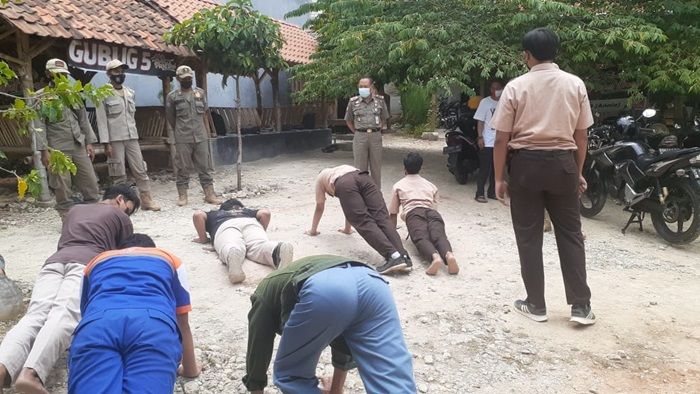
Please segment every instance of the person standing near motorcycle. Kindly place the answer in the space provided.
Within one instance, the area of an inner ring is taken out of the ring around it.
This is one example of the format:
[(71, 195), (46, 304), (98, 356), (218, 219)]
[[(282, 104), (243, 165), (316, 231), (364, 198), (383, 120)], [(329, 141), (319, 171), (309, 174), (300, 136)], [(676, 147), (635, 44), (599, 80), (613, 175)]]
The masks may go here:
[(487, 203), (488, 201), (485, 195), (485, 183), (489, 181), (488, 193), (487, 195), (489, 199), (496, 199), (495, 188), (495, 182), (493, 170), (493, 151), (496, 135), (496, 131), (492, 126), (492, 119), (504, 86), (502, 81), (493, 79), (490, 83), (490, 96), (481, 100), (473, 119), (478, 121), (477, 127), (479, 152), (479, 175), (475, 200), (481, 203)]
[[(554, 227), (567, 301), (572, 307), (570, 321), (585, 325), (595, 324), (596, 319), (590, 307), (591, 294), (586, 277), (586, 257), (579, 210), (579, 197), (588, 187), (582, 174), (587, 148), (587, 130), (594, 122), (585, 85), (581, 79), (563, 71), (553, 62), (559, 46), (558, 37), (548, 28), (538, 28), (527, 33), (522, 40), (525, 61), (531, 71), (507, 83), (491, 123), (497, 131), (494, 153), (494, 161), (497, 197), (505, 204), (510, 195), (511, 216), (520, 257), (522, 278), (527, 292), (527, 299), (514, 302), (514, 310), (533, 320), (542, 322), (547, 320), (544, 292), (543, 247), (543, 226), (545, 208), (549, 213)], [(506, 183), (504, 176), (509, 149), (512, 158), (508, 164), (510, 181)]]
[(389, 113), (383, 96), (376, 94), (371, 77), (363, 77), (358, 84), (358, 95), (351, 98), (348, 104), (345, 117), (346, 125), (354, 135), (353, 140), (353, 146), (354, 166), (362, 172), (369, 171), (377, 187), (381, 191), (382, 140), (382, 133), (387, 130), (388, 126)]

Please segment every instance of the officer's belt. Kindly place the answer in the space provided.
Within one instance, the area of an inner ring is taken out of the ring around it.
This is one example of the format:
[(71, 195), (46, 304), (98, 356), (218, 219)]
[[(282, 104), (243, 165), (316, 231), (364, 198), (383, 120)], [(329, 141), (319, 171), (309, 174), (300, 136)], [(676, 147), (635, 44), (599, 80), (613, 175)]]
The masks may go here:
[(356, 131), (369, 133), (378, 132), (379, 132), (379, 129), (356, 129)]

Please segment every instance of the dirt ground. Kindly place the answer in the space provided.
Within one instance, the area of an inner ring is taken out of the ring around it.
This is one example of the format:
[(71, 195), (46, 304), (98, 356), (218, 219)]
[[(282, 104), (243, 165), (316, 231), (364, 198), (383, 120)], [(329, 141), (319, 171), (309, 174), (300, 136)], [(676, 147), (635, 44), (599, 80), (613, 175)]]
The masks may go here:
[[(427, 277), (414, 245), (404, 241), (417, 263), (412, 274), (388, 278), (400, 312), (408, 349), (414, 354), (414, 372), (420, 393), (506, 393), (679, 393), (700, 392), (700, 241), (684, 247), (667, 246), (655, 233), (649, 221), (643, 234), (634, 229), (624, 236), (619, 231), (627, 218), (612, 200), (596, 220), (584, 219), (592, 305), (600, 321), (585, 330), (570, 325), (553, 235), (545, 235), (545, 265), (550, 322), (538, 324), (512, 312), (509, 305), (524, 294), (508, 208), (497, 203), (479, 204), (474, 201), (475, 184), (458, 185), (446, 169), (441, 142), (420, 141), (399, 136), (386, 137), (382, 190), (388, 198), (392, 184), (403, 175), (401, 157), (410, 150), (419, 151), (425, 158), (423, 175), (440, 187), (442, 201), (439, 209), (445, 218), (447, 230), (463, 271), (454, 278), (442, 272), (436, 277)], [(164, 208), (161, 213), (140, 212), (133, 216), (134, 230), (152, 235), (158, 244), (180, 256), (188, 267), (194, 309), (190, 316), (198, 352), (206, 368), (200, 379), (179, 381), (175, 392), (198, 393), (227, 393), (246, 392), (240, 380), (244, 374), (249, 297), (269, 269), (247, 261), (244, 268), (249, 277), (243, 285), (232, 286), (215, 254), (190, 241), (195, 235), (190, 218), (194, 209), (211, 208), (201, 203), (201, 192), (193, 185), (190, 207), (175, 207), (175, 185), (170, 176), (155, 177), (154, 195)], [(382, 260), (357, 234), (346, 236), (335, 231), (344, 223), (338, 200), (329, 199), (318, 237), (310, 238), (303, 233), (310, 225), (314, 202), (313, 181), (320, 168), (353, 162), (349, 151), (328, 154), (317, 152), (246, 163), (244, 170), (245, 191), (238, 194), (249, 207), (269, 207), (273, 213), (269, 234), (272, 239), (291, 241), (297, 257), (326, 253), (339, 254), (377, 264)], [(28, 292), (43, 262), (55, 249), (61, 223), (54, 211), (0, 202), (0, 251), (8, 262), (8, 274)], [(216, 188), (234, 195), (235, 170), (227, 167), (218, 169)], [(47, 383), (52, 392), (65, 393), (66, 369), (62, 359)], [(357, 371), (350, 373), (346, 393), (364, 393)], [(319, 366), (319, 375), (332, 372), (327, 353)], [(0, 323), (0, 337), (15, 323)], [(398, 231), (406, 237), (404, 225)]]

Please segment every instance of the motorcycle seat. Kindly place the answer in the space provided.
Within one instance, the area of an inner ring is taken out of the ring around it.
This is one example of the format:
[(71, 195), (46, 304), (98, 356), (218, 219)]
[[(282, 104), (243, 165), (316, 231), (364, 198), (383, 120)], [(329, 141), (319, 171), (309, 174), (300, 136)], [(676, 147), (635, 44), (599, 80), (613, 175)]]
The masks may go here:
[(639, 156), (637, 160), (637, 164), (641, 170), (645, 170), (650, 167), (654, 163), (666, 160), (672, 160), (685, 155), (695, 153), (700, 153), (700, 148), (694, 148), (692, 149), (688, 149), (670, 150), (659, 154), (655, 153), (646, 153)]

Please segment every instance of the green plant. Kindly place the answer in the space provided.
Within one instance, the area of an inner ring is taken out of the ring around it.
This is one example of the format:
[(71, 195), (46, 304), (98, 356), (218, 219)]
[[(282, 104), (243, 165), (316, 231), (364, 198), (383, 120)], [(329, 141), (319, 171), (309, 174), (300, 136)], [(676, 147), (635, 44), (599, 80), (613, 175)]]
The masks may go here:
[(418, 85), (412, 84), (401, 88), (400, 93), (403, 116), (404, 123), (409, 126), (416, 126), (426, 123), (431, 105), (431, 95), (429, 90), (425, 87)]

